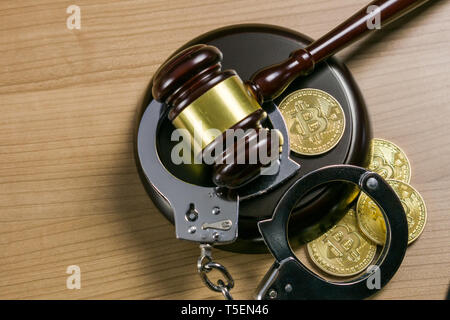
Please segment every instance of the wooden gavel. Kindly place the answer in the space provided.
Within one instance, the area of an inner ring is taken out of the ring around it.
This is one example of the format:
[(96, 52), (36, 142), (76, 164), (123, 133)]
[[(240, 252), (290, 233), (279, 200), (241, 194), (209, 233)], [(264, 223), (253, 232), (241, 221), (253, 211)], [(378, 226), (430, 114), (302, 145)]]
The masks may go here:
[[(260, 105), (265, 101), (276, 98), (297, 77), (312, 72), (316, 64), (329, 57), (364, 35), (378, 28), (374, 23), (378, 21), (382, 27), (422, 4), (428, 0), (377, 0), (372, 2), (334, 29), (306, 47), (292, 52), (288, 59), (278, 64), (267, 67), (258, 71), (245, 83), (241, 80), (234, 70), (221, 70), (222, 53), (215, 47), (202, 44), (190, 47), (173, 56), (158, 69), (153, 79), (152, 95), (158, 101), (166, 103), (169, 107), (168, 117), (176, 128), (188, 130), (192, 138), (192, 145), (203, 153), (210, 152), (219, 144), (223, 144), (224, 132), (229, 129), (253, 129), (240, 138), (245, 146), (245, 153), (256, 152), (261, 148), (268, 150), (274, 139), (273, 132), (261, 126), (261, 122), (268, 116)], [(237, 188), (247, 183), (259, 175), (261, 168), (267, 165), (259, 160), (255, 163), (239, 163), (236, 159), (237, 140), (220, 154), (214, 154), (215, 160), (213, 167), (213, 182), (220, 187)], [(266, 129), (268, 134), (261, 136), (257, 134)], [(216, 134), (212, 134), (210, 129), (215, 129)], [(193, 134), (196, 129), (200, 134)]]

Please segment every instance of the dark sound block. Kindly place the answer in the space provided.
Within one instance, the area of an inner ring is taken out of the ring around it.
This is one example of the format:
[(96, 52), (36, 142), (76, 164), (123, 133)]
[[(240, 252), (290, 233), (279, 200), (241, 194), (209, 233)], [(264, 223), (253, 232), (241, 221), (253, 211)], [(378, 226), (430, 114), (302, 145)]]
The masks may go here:
[[(305, 88), (316, 88), (327, 92), (337, 99), (343, 108), (346, 119), (346, 127), (342, 138), (335, 148), (324, 154), (316, 156), (300, 156), (291, 151), (291, 158), (302, 166), (299, 172), (278, 188), (259, 196), (241, 201), (239, 205), (239, 238), (234, 244), (218, 247), (227, 250), (250, 253), (267, 251), (257, 227), (257, 222), (270, 217), (279, 199), (294, 182), (304, 175), (323, 166), (335, 164), (351, 164), (366, 167), (371, 132), (365, 105), (358, 88), (347, 68), (333, 58), (316, 66), (314, 72), (306, 77), (297, 79), (285, 91), (282, 95), (272, 102), (265, 103), (262, 108), (272, 108), (280, 103), (283, 98), (294, 91)], [(202, 43), (218, 47), (223, 53), (223, 69), (234, 69), (244, 81), (260, 68), (279, 62), (287, 58), (290, 52), (307, 45), (311, 39), (297, 32), (276, 26), (247, 24), (232, 26), (211, 31), (191, 41), (182, 47), (177, 52), (191, 45)], [(289, 231), (291, 245), (308, 242), (327, 230), (341, 218), (357, 195), (358, 190), (353, 186), (341, 183), (334, 183), (316, 190), (297, 204), (291, 217)], [(209, 168), (202, 165), (174, 165), (170, 160), (170, 149), (175, 144), (170, 141), (170, 136), (174, 126), (165, 118), (160, 125), (157, 144), (161, 161), (172, 174), (183, 181), (206, 186), (212, 185)], [(157, 207), (173, 223), (173, 212), (169, 204), (161, 194), (149, 183), (142, 170), (138, 153), (136, 151), (136, 161), (144, 186)], [(156, 102), (151, 96), (151, 83), (138, 120), (138, 125), (147, 107)]]

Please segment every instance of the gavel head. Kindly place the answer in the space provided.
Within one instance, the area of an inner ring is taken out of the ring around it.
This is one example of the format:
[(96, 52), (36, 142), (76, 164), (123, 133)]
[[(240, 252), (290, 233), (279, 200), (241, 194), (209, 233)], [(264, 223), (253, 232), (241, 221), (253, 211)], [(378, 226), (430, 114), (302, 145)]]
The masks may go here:
[(177, 129), (185, 129), (189, 134), (195, 157), (199, 155), (204, 159), (213, 159), (213, 182), (220, 187), (237, 188), (247, 183), (259, 175), (263, 167), (270, 165), (275, 158), (279, 157), (283, 138), (278, 130), (270, 130), (262, 127), (261, 122), (265, 120), (267, 116), (266, 112), (260, 106), (256, 98), (239, 77), (234, 70), (221, 70), (222, 53), (215, 47), (207, 45), (195, 45), (184, 50), (173, 56), (158, 69), (153, 79), (152, 95), (158, 101), (163, 102), (170, 108), (168, 115), (169, 119)]

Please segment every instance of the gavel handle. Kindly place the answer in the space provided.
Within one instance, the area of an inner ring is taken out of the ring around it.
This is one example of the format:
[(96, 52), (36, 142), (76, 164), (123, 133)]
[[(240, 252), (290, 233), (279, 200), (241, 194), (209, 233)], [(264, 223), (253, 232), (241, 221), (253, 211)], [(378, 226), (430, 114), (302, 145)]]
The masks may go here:
[(260, 102), (276, 98), (298, 76), (305, 75), (311, 72), (316, 64), (341, 50), (351, 43), (372, 31), (377, 29), (376, 25), (377, 19), (382, 27), (384, 26), (429, 0), (375, 0), (359, 11), (334, 29), (306, 47), (295, 51), (291, 53), (288, 59), (278, 64), (267, 67), (256, 72), (250, 79), (247, 84)]

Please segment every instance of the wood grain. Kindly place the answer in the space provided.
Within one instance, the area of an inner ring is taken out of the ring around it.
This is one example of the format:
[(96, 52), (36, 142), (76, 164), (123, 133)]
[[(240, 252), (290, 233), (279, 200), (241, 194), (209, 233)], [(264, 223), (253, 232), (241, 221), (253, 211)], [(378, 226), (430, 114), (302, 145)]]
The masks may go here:
[[(196, 274), (195, 265), (199, 250), (195, 244), (175, 240), (173, 227), (158, 212), (141, 185), (133, 160), (133, 134), (135, 113), (152, 75), (169, 54), (193, 37), (212, 29), (226, 25), (251, 22), (275, 24), (297, 30), (317, 38), (364, 5), (367, 0), (208, 1), (204, 0), (181, 1), (145, 0), (113, 1), (109, 0), (43, 1), (0, 1), (0, 298), (7, 299), (116, 299), (221, 299), (219, 295), (205, 288)], [(413, 168), (412, 183), (424, 197), (428, 210), (428, 223), (420, 239), (409, 247), (404, 263), (392, 281), (375, 299), (444, 299), (450, 279), (450, 222), (447, 203), (450, 197), (450, 101), (449, 97), (450, 31), (450, 7), (446, 1), (432, 1), (428, 5), (391, 26), (353, 46), (338, 56), (347, 63), (358, 83), (369, 107), (375, 135), (395, 142), (407, 152)], [(251, 299), (256, 285), (273, 261), (270, 255), (244, 255), (215, 250), (215, 257), (230, 269), (237, 283), (233, 293), (236, 298)], [(66, 267), (77, 264), (81, 268), (82, 286), (80, 290), (66, 290)], [(71, 3), (81, 7), (81, 30), (68, 30), (66, 9)], [(304, 250), (300, 248), (299, 257), (308, 264)]]

